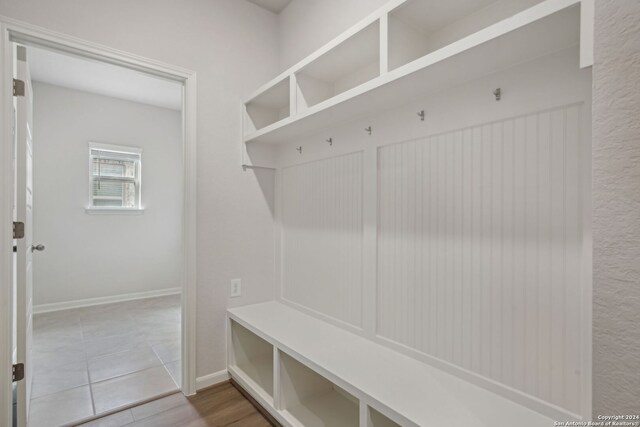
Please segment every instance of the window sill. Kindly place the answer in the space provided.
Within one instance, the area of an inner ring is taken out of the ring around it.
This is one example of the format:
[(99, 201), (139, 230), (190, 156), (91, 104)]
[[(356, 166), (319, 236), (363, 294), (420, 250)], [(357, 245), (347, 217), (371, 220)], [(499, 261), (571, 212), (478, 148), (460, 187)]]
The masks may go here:
[(115, 215), (140, 215), (144, 214), (145, 209), (141, 208), (85, 208), (85, 213), (94, 215), (95, 214), (100, 215), (105, 214), (110, 215), (108, 214)]

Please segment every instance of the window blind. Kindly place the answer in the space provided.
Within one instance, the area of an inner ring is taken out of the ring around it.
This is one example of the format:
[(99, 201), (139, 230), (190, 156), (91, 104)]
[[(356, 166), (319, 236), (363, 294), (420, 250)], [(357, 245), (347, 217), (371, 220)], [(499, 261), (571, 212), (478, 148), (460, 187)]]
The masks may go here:
[(141, 154), (136, 152), (113, 151), (104, 149), (98, 149), (90, 148), (90, 179), (91, 207), (130, 208), (139, 208), (140, 202), (140, 176)]

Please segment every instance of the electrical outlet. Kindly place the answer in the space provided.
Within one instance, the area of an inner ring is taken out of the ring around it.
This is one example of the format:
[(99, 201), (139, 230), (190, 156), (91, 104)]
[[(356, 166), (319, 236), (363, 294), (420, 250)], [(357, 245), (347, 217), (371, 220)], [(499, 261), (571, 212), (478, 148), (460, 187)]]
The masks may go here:
[(232, 298), (236, 297), (240, 297), (242, 293), (241, 285), (241, 279), (235, 279), (231, 280), (231, 290), (230, 295)]

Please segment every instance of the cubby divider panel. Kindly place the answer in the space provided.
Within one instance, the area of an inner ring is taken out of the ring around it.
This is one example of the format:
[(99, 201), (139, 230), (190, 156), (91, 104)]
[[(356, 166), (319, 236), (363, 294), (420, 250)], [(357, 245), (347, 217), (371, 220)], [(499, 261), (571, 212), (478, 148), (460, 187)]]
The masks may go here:
[(231, 343), (233, 347), (233, 358), (232, 365), (252, 381), (268, 395), (273, 397), (273, 382), (274, 376), (273, 367), (274, 363), (273, 354), (273, 346), (269, 343), (234, 321), (231, 321)]
[(307, 427), (359, 427), (359, 402), (355, 397), (296, 360), (284, 353), (280, 353), (281, 391), (282, 407), (284, 415), (295, 424)]

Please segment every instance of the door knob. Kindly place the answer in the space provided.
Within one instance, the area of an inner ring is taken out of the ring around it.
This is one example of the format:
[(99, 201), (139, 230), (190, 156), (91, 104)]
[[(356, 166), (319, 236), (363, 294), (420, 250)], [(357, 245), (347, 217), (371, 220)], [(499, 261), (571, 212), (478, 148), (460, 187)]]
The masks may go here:
[(35, 244), (37, 245), (32, 245), (32, 252), (39, 251), (44, 251), (45, 249), (45, 245), (41, 244)]

